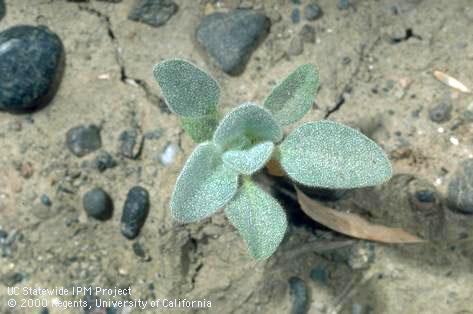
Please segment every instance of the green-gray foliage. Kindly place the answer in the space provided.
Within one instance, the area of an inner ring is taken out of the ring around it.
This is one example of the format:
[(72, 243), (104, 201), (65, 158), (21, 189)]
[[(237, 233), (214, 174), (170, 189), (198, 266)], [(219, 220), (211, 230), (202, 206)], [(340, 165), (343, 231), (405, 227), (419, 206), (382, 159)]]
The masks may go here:
[(280, 146), (280, 161), (283, 168), (292, 179), (306, 185), (334, 189), (341, 189), (370, 186), (380, 184), (390, 177), (392, 172), (390, 163), (382, 149), (375, 143), (357, 130), (335, 122), (326, 120), (304, 124), (289, 134)]
[(187, 161), (177, 180), (175, 188), (172, 196), (170, 205), (173, 217), (180, 222), (193, 222), (207, 217), (226, 204), (236, 194), (238, 187), (238, 173), (224, 166), (220, 154), (213, 143), (206, 142), (198, 145)]
[(272, 255), (279, 245), (285, 233), (287, 225), (286, 216), (283, 209), (275, 199), (265, 192), (249, 179), (244, 180), (237, 194), (228, 204), (224, 210), (230, 222), (236, 227), (248, 246), (250, 253), (257, 259), (264, 259)]
[(265, 142), (258, 143), (246, 149), (233, 150), (229, 150), (224, 153), (222, 157), (223, 161), (229, 168), (233, 169), (238, 172), (246, 175), (250, 175), (261, 169), (268, 162), (271, 157), (273, 150), (274, 146), (273, 142), (267, 141)]
[(189, 134), (195, 142), (199, 143), (210, 139), (218, 122), (217, 108), (220, 95), (220, 89), (216, 81), (208, 74), (187, 61), (176, 59), (172, 59), (157, 64), (154, 68), (154, 76), (161, 88), (162, 93), (167, 104), (171, 111), (172, 111), (181, 117), (183, 127)]
[(274, 253), (285, 235), (287, 223), (284, 211), (275, 199), (251, 181), (251, 175), (260, 170), (272, 159), (277, 159), (290, 178), (305, 185), (328, 188), (353, 188), (378, 184), (387, 180), (392, 172), (390, 162), (380, 147), (361, 133), (349, 127), (330, 121), (307, 123), (297, 128), (283, 140), (282, 127), (298, 120), (309, 110), (314, 101), (319, 84), (319, 75), (314, 65), (302, 65), (275, 87), (264, 103), (264, 108), (252, 103), (246, 103), (227, 113), (219, 123), (217, 107), (220, 92), (217, 84), (209, 75), (188, 62), (181, 60), (168, 60), (155, 66), (154, 74), (169, 107), (180, 116), (183, 127), (195, 142), (200, 143), (188, 159), (177, 180), (170, 204), (173, 218), (183, 223), (194, 222), (208, 217), (224, 206), (228, 218), (244, 239), (252, 256), (257, 259), (265, 259)]
[(281, 140), (283, 134), (281, 128), (271, 115), (270, 112), (254, 104), (246, 103), (236, 108), (225, 116), (216, 130), (213, 137), (213, 141), (224, 149), (229, 149), (233, 148), (246, 139), (253, 143), (264, 141), (271, 141), (276, 143)]
[(315, 100), (315, 96), (319, 86), (319, 76), (317, 68), (311, 64), (306, 64), (299, 67), (284, 80), (274, 88), (272, 92), (266, 99), (263, 106), (272, 112), (276, 120), (283, 126), (290, 124), (300, 119), (309, 111)]

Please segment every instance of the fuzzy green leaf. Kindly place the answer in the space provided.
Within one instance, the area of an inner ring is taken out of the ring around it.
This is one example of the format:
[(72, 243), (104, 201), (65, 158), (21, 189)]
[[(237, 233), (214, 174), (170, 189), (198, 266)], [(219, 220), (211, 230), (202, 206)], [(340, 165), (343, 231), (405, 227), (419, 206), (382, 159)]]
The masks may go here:
[(277, 121), (283, 126), (284, 126), (299, 120), (305, 115), (314, 103), (316, 94), (319, 86), (319, 76), (317, 68), (311, 64), (306, 64), (299, 67), (284, 80), (275, 87), (271, 93), (266, 99), (264, 103), (264, 107), (271, 111)]
[(355, 188), (376, 185), (387, 181), (392, 175), (391, 163), (382, 149), (374, 142), (360, 132), (344, 125), (326, 120), (304, 124), (289, 134), (280, 146), (280, 163), (288, 175), (297, 182), (310, 186), (337, 189)]
[(220, 89), (216, 81), (208, 74), (187, 61), (176, 59), (172, 59), (161, 62), (154, 67), (154, 76), (161, 88), (162, 93), (168, 105), (172, 111), (179, 115), (187, 117), (197, 117), (215, 113), (220, 95)]
[(185, 223), (197, 221), (207, 217), (226, 204), (235, 194), (238, 188), (238, 174), (234, 171), (225, 167), (221, 159), (221, 155), (213, 144), (207, 142), (198, 145), (188, 159), (177, 180), (170, 204), (172, 215), (176, 220)]
[(265, 141), (279, 142), (282, 138), (282, 131), (280, 127), (269, 112), (263, 108), (251, 103), (245, 103), (232, 111), (225, 116), (215, 131), (213, 138), (214, 142), (225, 150), (236, 147), (245, 137), (254, 143)]
[(234, 198), (228, 204), (225, 209), (226, 214), (229, 220), (237, 229), (247, 244), (249, 251), (253, 257), (259, 260), (266, 259), (274, 253), (285, 235), (287, 224), (285, 212), (275, 199), (265, 192), (250, 180), (245, 180)]
[(237, 150), (229, 150), (224, 153), (222, 158), (224, 163), (230, 168), (242, 174), (250, 175), (264, 167), (266, 163), (271, 157), (274, 146), (273, 142), (263, 142), (255, 145), (247, 149)]
[(218, 124), (218, 114), (214, 113), (216, 114), (212, 114), (199, 117), (181, 117), (181, 123), (183, 128), (196, 143), (200, 143), (212, 139), (212, 136)]

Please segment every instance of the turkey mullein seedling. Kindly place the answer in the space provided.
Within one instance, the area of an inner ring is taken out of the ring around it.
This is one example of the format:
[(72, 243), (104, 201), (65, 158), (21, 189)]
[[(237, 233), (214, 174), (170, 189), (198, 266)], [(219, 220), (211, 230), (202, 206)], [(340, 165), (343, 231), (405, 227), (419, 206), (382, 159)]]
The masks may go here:
[(306, 123), (297, 128), (284, 138), (282, 128), (302, 118), (313, 105), (319, 85), (318, 69), (312, 64), (302, 65), (276, 86), (261, 106), (251, 102), (245, 103), (226, 114), (220, 122), (217, 108), (220, 94), (218, 83), (208, 74), (187, 61), (176, 59), (162, 61), (154, 67), (154, 75), (169, 108), (180, 117), (183, 127), (198, 145), (191, 154), (178, 177), (170, 202), (172, 216), (181, 223), (195, 222), (208, 217), (223, 207), (227, 218), (238, 230), (245, 241), (252, 256), (259, 260), (266, 259), (274, 253), (285, 235), (287, 224), (285, 211), (275, 199), (252, 181), (252, 175), (263, 168), (270, 160), (278, 161), (285, 173), (294, 181), (307, 186), (334, 189), (358, 188), (380, 184), (389, 179), (392, 174), (391, 164), (383, 150), (375, 143), (357, 130), (335, 122), (326, 120)]

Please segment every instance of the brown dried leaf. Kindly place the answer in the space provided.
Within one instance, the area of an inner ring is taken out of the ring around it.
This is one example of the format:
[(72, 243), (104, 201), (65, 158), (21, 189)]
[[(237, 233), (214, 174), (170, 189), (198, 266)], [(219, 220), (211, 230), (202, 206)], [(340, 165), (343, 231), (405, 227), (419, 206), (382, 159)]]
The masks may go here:
[(462, 83), (456, 79), (445, 73), (437, 70), (433, 72), (433, 74), (436, 79), (447, 85), (462, 92), (467, 93), (471, 93), (470, 89), (467, 87)]
[(267, 170), (270, 175), (278, 177), (282, 177), (286, 175), (280, 164), (277, 160), (273, 159), (270, 159), (266, 165)]
[(421, 239), (408, 233), (400, 228), (391, 228), (380, 225), (372, 224), (356, 214), (340, 212), (332, 209), (310, 198), (296, 188), (298, 200), (303, 211), (313, 220), (333, 230), (356, 238), (387, 243), (416, 243), (425, 242)]

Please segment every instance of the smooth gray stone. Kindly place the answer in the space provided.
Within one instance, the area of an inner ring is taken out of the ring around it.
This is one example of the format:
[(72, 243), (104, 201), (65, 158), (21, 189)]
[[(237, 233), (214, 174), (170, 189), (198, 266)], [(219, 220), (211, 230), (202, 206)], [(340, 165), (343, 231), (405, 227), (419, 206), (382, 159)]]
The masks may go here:
[(206, 51), (219, 67), (225, 72), (231, 74), (238, 74), (242, 72), (244, 67), (252, 52), (256, 47), (259, 42), (267, 33), (270, 27), (270, 21), (268, 17), (252, 10), (242, 10), (238, 9), (227, 13), (217, 12), (204, 17), (198, 27), (196, 34), (197, 41), (204, 47)]

